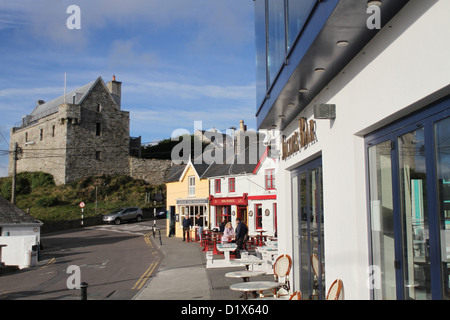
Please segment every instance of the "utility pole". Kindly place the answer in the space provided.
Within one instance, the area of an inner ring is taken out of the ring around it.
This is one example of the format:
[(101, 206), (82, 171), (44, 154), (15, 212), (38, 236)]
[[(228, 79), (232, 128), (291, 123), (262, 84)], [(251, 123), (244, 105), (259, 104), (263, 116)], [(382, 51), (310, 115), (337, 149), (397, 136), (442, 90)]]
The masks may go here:
[(16, 187), (16, 181), (17, 163), (18, 144), (16, 141), (14, 148), (13, 155), (13, 167), (12, 180), (12, 184), (11, 189), (12, 187), (11, 203), (15, 205)]

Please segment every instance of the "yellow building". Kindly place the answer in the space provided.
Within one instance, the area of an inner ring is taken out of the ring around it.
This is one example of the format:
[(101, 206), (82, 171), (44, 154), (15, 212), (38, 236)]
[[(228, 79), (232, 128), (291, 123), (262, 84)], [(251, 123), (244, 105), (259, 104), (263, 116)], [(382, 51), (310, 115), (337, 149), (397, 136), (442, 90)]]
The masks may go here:
[(209, 224), (209, 207), (208, 203), (209, 191), (209, 183), (207, 178), (202, 178), (202, 174), (207, 170), (208, 165), (204, 164), (197, 165), (190, 162), (188, 164), (180, 166), (173, 166), (170, 171), (166, 184), (168, 217), (167, 222), (167, 228), (169, 236), (183, 237), (182, 222), (186, 213), (192, 221), (192, 227), (197, 223), (195, 217), (198, 213), (203, 219), (205, 227)]

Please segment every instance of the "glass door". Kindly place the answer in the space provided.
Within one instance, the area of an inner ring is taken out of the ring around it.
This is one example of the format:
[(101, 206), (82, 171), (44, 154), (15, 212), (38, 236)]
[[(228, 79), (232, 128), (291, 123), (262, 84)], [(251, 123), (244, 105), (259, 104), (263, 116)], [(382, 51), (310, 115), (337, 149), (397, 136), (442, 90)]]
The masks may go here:
[(450, 251), (450, 117), (439, 121), (437, 121), (434, 125), (435, 148), (436, 168), (436, 176), (435, 183), (437, 191), (437, 210), (439, 222), (440, 248), (440, 261), (439, 259), (440, 268), (439, 273), (440, 273), (442, 293), (444, 299), (450, 299), (449, 283), (450, 283), (449, 263)]
[(299, 261), (296, 274), (302, 295), (311, 299), (324, 299), (325, 295), (325, 275), (324, 268), (325, 264), (324, 251), (323, 206), (322, 173), (321, 158), (297, 170), (293, 173), (292, 180), (293, 201), (294, 223), (294, 248), (295, 254), (294, 261)]
[(394, 205), (392, 189), (392, 172), (391, 141), (387, 140), (370, 147), (368, 151), (369, 161), (371, 164), (369, 168), (370, 194), (371, 226), (372, 226), (372, 268), (373, 278), (371, 284), (374, 294), (374, 298), (378, 300), (385, 299), (396, 299), (396, 289), (395, 282), (396, 276), (395, 267), (394, 226)]
[(431, 299), (431, 280), (429, 246), (430, 248), (428, 209), (426, 204), (427, 188), (427, 176), (425, 152), (425, 132), (424, 127), (401, 135), (397, 138), (398, 146), (398, 166), (400, 205), (400, 215), (402, 239), (401, 238), (402, 247), (401, 247), (403, 267), (403, 277), (404, 299)]
[(390, 127), (381, 130), (381, 135), (374, 134), (367, 140), (368, 174), (369, 182), (371, 238), (371, 287), (374, 299), (403, 299), (408, 300), (449, 299), (449, 290), (450, 222), (450, 110), (445, 102), (411, 117), (398, 122)]

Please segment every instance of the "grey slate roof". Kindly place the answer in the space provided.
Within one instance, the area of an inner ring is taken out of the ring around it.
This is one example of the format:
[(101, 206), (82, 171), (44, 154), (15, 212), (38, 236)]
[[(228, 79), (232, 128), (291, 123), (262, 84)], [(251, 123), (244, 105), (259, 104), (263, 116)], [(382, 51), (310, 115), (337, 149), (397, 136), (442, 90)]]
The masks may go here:
[(66, 101), (66, 103), (73, 103), (73, 97), (76, 96), (75, 104), (80, 104), (96, 84), (99, 81), (103, 81), (101, 77), (98, 77), (96, 80), (87, 84), (68, 93), (62, 95), (52, 100), (36, 106), (30, 115), (31, 117), (30, 121), (33, 121), (49, 115), (58, 111), (57, 107), (62, 104)]
[(42, 225), (43, 223), (15, 206), (10, 202), (2, 197), (0, 197), (0, 225), (28, 224), (38, 224)]
[(182, 173), (183, 173), (185, 166), (186, 165), (173, 165), (169, 170), (167, 177), (165, 181), (166, 183), (170, 182), (174, 182), (179, 181), (180, 178)]
[[(206, 179), (211, 177), (228, 176), (243, 174), (252, 174), (255, 169), (265, 150), (259, 150), (259, 154), (251, 155), (250, 149), (246, 148), (243, 153), (237, 155), (233, 153), (229, 156), (227, 152), (223, 152), (223, 164), (211, 163), (205, 163), (204, 158), (200, 158), (200, 161), (193, 160), (192, 165), (201, 179)], [(186, 165), (175, 165), (171, 167), (167, 176), (166, 182), (174, 182), (179, 181)], [(263, 141), (264, 136), (262, 136), (261, 141)], [(232, 157), (228, 159), (227, 157)]]

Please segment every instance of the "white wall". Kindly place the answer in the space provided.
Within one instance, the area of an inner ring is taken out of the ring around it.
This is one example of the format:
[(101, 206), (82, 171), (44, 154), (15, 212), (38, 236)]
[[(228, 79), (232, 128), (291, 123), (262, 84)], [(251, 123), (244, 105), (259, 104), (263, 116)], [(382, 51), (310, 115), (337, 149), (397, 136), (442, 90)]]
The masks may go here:
[(5, 244), (6, 247), (1, 248), (2, 255), (1, 256), (1, 262), (8, 266), (18, 266), (20, 269), (29, 267), (35, 265), (37, 262), (37, 251), (32, 251), (32, 246), (36, 245), (38, 244), (36, 236), (9, 236), (7, 237), (0, 237), (0, 244)]
[(32, 235), (37, 237), (37, 241), (40, 241), (40, 226), (36, 224), (37, 225), (29, 225), (23, 224), (25, 225), (9, 226), (2, 226), (1, 228), (1, 232), (0, 236), (25, 236)]
[[(345, 299), (370, 299), (370, 293), (366, 285), (368, 278), (367, 270), (369, 261), (368, 222), (365, 169), (365, 152), (363, 135), (423, 107), (436, 100), (450, 93), (449, 77), (450, 73), (450, 29), (448, 25), (448, 14), (450, 10), (450, 1), (431, 1), (411, 0), (401, 11), (342, 71), (314, 100), (300, 116), (311, 118), (313, 105), (317, 103), (325, 103), (336, 104), (336, 120), (317, 120), (317, 132), (318, 142), (280, 163), (279, 216), (279, 229), (286, 230), (286, 237), (279, 239), (279, 250), (292, 254), (292, 222), (290, 174), (288, 170), (292, 169), (311, 160), (321, 154), (323, 162), (324, 220), (325, 234), (325, 257), (326, 289), (337, 278), (343, 279)], [(297, 127), (296, 119), (283, 132), (288, 138)]]

